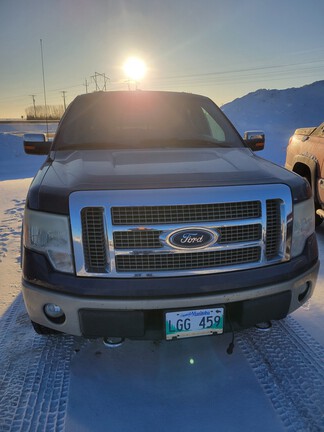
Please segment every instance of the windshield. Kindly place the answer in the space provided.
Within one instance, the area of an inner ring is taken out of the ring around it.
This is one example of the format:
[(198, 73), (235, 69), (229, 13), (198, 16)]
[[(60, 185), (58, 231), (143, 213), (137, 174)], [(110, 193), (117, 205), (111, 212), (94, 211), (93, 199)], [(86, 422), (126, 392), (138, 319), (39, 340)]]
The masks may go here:
[(208, 98), (188, 94), (155, 92), (132, 91), (127, 92), (117, 92), (95, 93), (79, 97), (70, 106), (59, 128), (54, 149), (111, 148), (192, 147), (214, 146), (223, 147), (242, 147), (243, 145), (237, 133), (216, 105)]

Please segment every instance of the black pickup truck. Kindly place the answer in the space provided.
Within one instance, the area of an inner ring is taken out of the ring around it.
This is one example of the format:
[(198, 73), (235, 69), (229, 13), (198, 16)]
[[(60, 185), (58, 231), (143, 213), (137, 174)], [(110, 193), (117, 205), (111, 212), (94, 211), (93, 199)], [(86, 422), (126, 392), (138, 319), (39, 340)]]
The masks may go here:
[(31, 184), (24, 213), (22, 259), (23, 276), (22, 287), (26, 308), (36, 331), (42, 334), (60, 332), (92, 338), (170, 339), (215, 334), (275, 319), (282, 319), (309, 299), (314, 289), (319, 266), (317, 244), (314, 228), (314, 206), (309, 183), (297, 175), (256, 156), (254, 151), (264, 148), (264, 135), (258, 131), (247, 132), (243, 139), (221, 111), (209, 98), (197, 95), (171, 92), (126, 91), (122, 92), (99, 92), (78, 96), (68, 108), (59, 125), (53, 141), (47, 141), (46, 136), (30, 134), (24, 136), (25, 152), (32, 154), (48, 154), (47, 158)]

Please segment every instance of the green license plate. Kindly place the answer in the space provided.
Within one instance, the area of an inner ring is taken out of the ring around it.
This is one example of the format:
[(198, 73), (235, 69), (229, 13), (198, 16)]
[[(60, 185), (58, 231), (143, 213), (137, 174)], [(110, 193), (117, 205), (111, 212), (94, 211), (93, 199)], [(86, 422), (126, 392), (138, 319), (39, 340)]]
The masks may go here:
[(166, 339), (170, 340), (174, 338), (181, 338), (194, 337), (215, 334), (213, 333), (219, 334), (223, 333), (224, 317), (224, 307), (215, 307), (217, 308), (198, 309), (166, 312), (165, 317)]

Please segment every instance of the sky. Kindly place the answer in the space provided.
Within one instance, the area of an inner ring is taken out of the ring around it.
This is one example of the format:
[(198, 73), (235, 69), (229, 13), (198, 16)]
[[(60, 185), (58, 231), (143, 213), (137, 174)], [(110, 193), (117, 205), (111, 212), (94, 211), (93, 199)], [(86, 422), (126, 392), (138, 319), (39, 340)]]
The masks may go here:
[(103, 89), (105, 74), (107, 90), (127, 90), (128, 86), (122, 67), (128, 56), (138, 56), (147, 64), (147, 75), (137, 84), (140, 89), (183, 91), (208, 95), (220, 106), (259, 88), (280, 89), (300, 86), (324, 79), (324, 0), (116, 0), (0, 0), (0, 118), (11, 118), (25, 116), (25, 109), (33, 104), (33, 94), (37, 105), (44, 105), (44, 90), (42, 74), (42, 50), (47, 104), (52, 105), (70, 103), (76, 95), (96, 90), (94, 77), (97, 72), (97, 88)]

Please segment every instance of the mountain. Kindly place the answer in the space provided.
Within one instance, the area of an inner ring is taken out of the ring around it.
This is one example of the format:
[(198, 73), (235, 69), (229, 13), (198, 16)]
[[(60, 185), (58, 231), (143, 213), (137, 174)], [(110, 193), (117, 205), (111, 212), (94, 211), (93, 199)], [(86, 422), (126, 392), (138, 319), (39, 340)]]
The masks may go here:
[(222, 106), (222, 110), (228, 117), (242, 135), (247, 130), (263, 130), (266, 135), (266, 143), (265, 150), (257, 153), (260, 156), (282, 165), (285, 163), (285, 153), (289, 138), (297, 128), (319, 126), (324, 120), (324, 81), (320, 81), (298, 88), (291, 88), (283, 90), (271, 90), (261, 89), (246, 95)]

